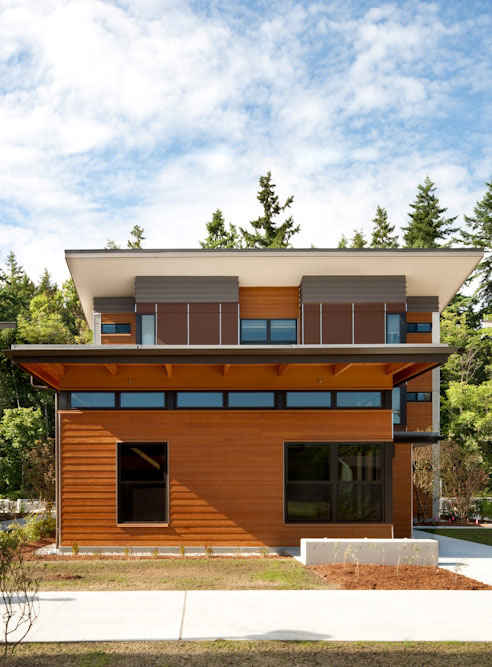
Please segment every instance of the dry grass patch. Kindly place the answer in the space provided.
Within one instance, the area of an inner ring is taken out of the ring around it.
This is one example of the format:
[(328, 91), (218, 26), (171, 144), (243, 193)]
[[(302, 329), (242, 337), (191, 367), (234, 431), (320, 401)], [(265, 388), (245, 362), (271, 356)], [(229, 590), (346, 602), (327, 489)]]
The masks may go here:
[(413, 667), (420, 664), (429, 667), (462, 667), (483, 667), (492, 666), (492, 643), (370, 642), (323, 642), (221, 641), (210, 642), (168, 642), (24, 644), (19, 647), (9, 664), (16, 667), (107, 667), (115, 665), (119, 667), (201, 667), (206, 664), (215, 667), (276, 667), (280, 665), (294, 665), (298, 667), (314, 667), (332, 665), (339, 667), (350, 667), (356, 665)]
[(332, 587), (327, 581), (291, 558), (171, 558), (141, 559), (137, 557), (122, 559), (111, 558), (101, 559), (63, 557), (56, 560), (34, 559), (32, 564), (39, 579), (41, 591), (80, 590), (90, 591), (119, 590), (273, 590), (324, 589)]

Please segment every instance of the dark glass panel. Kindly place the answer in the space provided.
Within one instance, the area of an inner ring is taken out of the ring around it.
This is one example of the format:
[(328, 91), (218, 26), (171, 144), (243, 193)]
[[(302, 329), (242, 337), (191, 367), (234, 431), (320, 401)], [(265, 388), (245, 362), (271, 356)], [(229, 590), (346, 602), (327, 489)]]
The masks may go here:
[(391, 344), (396, 344), (402, 342), (401, 337), (401, 318), (400, 314), (396, 313), (387, 314), (386, 319), (386, 343)]
[(433, 399), (432, 398), (431, 392), (418, 392), (417, 396), (417, 400), (420, 402), (429, 402)]
[(120, 485), (119, 494), (119, 522), (166, 522), (167, 518), (167, 496), (165, 484), (124, 484)]
[(128, 323), (119, 323), (115, 324), (111, 323), (103, 323), (101, 326), (101, 332), (104, 334), (130, 334), (131, 330), (131, 325)]
[(80, 392), (71, 392), (70, 397), (70, 404), (71, 408), (115, 408), (115, 392), (88, 392), (82, 391)]
[(401, 422), (401, 387), (397, 387), (392, 390), (392, 400), (393, 420), (393, 424), (399, 425)]
[(241, 319), (241, 343), (267, 343), (267, 319)]
[(228, 397), (228, 402), (229, 408), (273, 408), (275, 405), (275, 397), (274, 392), (229, 392)]
[(322, 407), (331, 407), (331, 392), (320, 391), (314, 392), (296, 392), (288, 391), (286, 394), (286, 407), (290, 408), (297, 407), (315, 408)]
[(223, 396), (222, 392), (177, 392), (177, 408), (223, 408)]
[(137, 482), (164, 481), (167, 470), (166, 445), (146, 444), (126, 444), (121, 446), (120, 457), (120, 478), (122, 482), (132, 481)]
[(406, 398), (407, 402), (414, 402), (417, 400), (417, 396), (416, 392), (407, 392), (406, 394)]
[(431, 333), (432, 329), (432, 324), (430, 323), (417, 323), (417, 332), (420, 333)]
[(294, 319), (272, 319), (270, 322), (270, 343), (290, 343), (295, 344), (297, 341), (297, 321)]
[(164, 392), (121, 392), (120, 397), (120, 408), (165, 408), (165, 396)]
[(330, 481), (330, 459), (331, 445), (326, 443), (289, 443), (287, 447), (287, 481)]
[(362, 484), (343, 482), (339, 482), (337, 486), (338, 495), (337, 510), (338, 521), (372, 521), (377, 522), (382, 521), (382, 484)]
[(116, 324), (107, 323), (103, 323), (102, 325), (101, 323), (101, 333), (104, 334), (115, 334), (116, 332)]
[(369, 408), (373, 407), (376, 408), (381, 407), (381, 392), (377, 391), (347, 391), (345, 392), (337, 392), (336, 399), (337, 407), (348, 407)]
[(377, 444), (371, 445), (358, 445), (354, 444), (348, 445), (339, 445), (338, 454), (338, 480), (344, 482), (349, 482), (353, 481), (362, 482), (367, 482), (380, 481), (381, 477), (381, 445)]
[(288, 483), (286, 491), (287, 495), (286, 510), (286, 520), (293, 522), (327, 522), (331, 521), (331, 484), (301, 483)]

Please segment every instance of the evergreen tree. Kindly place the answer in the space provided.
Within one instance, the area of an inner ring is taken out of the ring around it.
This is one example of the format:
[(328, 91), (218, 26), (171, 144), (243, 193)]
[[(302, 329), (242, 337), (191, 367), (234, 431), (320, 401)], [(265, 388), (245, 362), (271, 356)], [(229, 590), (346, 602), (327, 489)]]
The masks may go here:
[(483, 197), (475, 206), (473, 216), (464, 216), (467, 229), (461, 231), (461, 237), (466, 245), (483, 248), (485, 252), (484, 258), (478, 267), (476, 274), (480, 281), (480, 285), (478, 291), (478, 296), (481, 302), (484, 311), (490, 310), (492, 306), (492, 190), (492, 182), (486, 183), (487, 189)]
[(30, 300), (33, 296), (35, 292), (35, 287), (33, 283), (16, 260), (15, 254), (11, 250), (6, 263), (6, 269), (0, 272), (0, 320), (11, 321), (15, 321), (19, 313), (28, 313)]
[(357, 229), (359, 230), (354, 230), (354, 235), (352, 238), (351, 243), (351, 247), (354, 248), (363, 248), (367, 245), (367, 241), (364, 236), (363, 230), (361, 229)]
[(120, 246), (115, 243), (116, 242), (110, 239), (107, 239), (107, 241), (104, 249), (120, 249)]
[(349, 247), (349, 241), (347, 237), (343, 234), (342, 235), (338, 244), (338, 248), (345, 248)]
[(236, 226), (230, 224), (227, 230), (225, 220), (221, 210), (217, 209), (212, 216), (212, 220), (206, 223), (206, 227), (208, 235), (204, 242), (200, 242), (201, 247), (211, 249), (228, 249), (241, 247), (241, 241)]
[(398, 235), (393, 235), (395, 231), (395, 226), (390, 224), (388, 217), (387, 210), (378, 205), (377, 208), (375, 217), (372, 221), (374, 225), (372, 233), (372, 239), (371, 246), (375, 248), (398, 248)]
[(55, 295), (57, 291), (57, 285), (52, 279), (51, 275), (46, 268), (45, 268), (41, 276), (39, 284), (36, 289), (37, 294), (45, 294), (51, 296)]
[(143, 236), (145, 230), (138, 225), (134, 225), (133, 229), (130, 232), (130, 236), (134, 238), (127, 241), (127, 247), (131, 249), (142, 249), (142, 242), (146, 237)]
[(458, 229), (452, 227), (457, 217), (449, 218), (443, 217), (448, 208), (440, 207), (439, 200), (435, 194), (436, 186), (427, 176), (423, 185), (419, 185), (417, 195), (414, 203), (410, 204), (412, 210), (409, 214), (409, 223), (407, 227), (403, 227), (406, 247), (413, 248), (430, 248), (443, 246), (438, 241), (443, 241)]
[(271, 173), (269, 170), (265, 176), (260, 176), (259, 183), (260, 187), (257, 197), (263, 208), (263, 215), (249, 222), (255, 231), (252, 233), (240, 227), (241, 233), (247, 248), (285, 248), (289, 247), (290, 238), (300, 230), (300, 226), (295, 226), (291, 215), (281, 224), (276, 223), (276, 218), (290, 207), (294, 200), (293, 196), (288, 197), (284, 204), (280, 204), (279, 198), (275, 191), (276, 186), (272, 181)]

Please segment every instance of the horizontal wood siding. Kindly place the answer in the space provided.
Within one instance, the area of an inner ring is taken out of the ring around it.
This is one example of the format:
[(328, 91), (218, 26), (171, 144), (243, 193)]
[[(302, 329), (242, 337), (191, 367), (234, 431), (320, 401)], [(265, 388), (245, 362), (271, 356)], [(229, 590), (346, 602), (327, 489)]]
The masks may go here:
[(407, 427), (408, 431), (420, 431), (431, 430), (432, 424), (432, 402), (407, 402)]
[(412, 531), (412, 475), (411, 444), (401, 443), (395, 445), (395, 456), (393, 460), (393, 515), (394, 537), (397, 538), (411, 537)]
[[(80, 546), (101, 545), (166, 546), (191, 545), (298, 546), (300, 537), (349, 536), (391, 537), (391, 526), (382, 524), (284, 524), (283, 473), (284, 441), (309, 440), (355, 441), (360, 440), (391, 440), (391, 411), (259, 411), (252, 415), (251, 411), (179, 411), (166, 413), (154, 411), (69, 411), (61, 412), (61, 545), (70, 546), (75, 539)], [(169, 442), (170, 518), (168, 526), (137, 527), (116, 526), (116, 447), (118, 441)]]
[(239, 287), (240, 318), (299, 318), (299, 287)]
[(131, 334), (101, 334), (101, 344), (114, 344), (119, 345), (136, 344), (136, 318), (134, 313), (130, 313), (114, 314), (106, 313), (101, 315), (101, 324), (110, 323), (130, 323), (131, 327)]

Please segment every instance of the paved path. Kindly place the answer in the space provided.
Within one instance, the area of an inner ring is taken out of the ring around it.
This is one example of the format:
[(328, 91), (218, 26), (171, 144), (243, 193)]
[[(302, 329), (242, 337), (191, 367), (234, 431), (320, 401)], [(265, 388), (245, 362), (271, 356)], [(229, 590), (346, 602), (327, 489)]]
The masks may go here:
[(492, 585), (492, 546), (485, 545), (463, 540), (451, 538), (424, 531), (413, 529), (413, 537), (420, 538), (426, 539), (430, 538), (438, 540), (439, 544), (439, 566), (451, 571), (457, 571), (461, 574), (490, 585)]
[(492, 591), (307, 591), (227, 591), (59, 592), (39, 593), (40, 615), (27, 639), (31, 641), (173, 640), (256, 639), (359, 641), (373, 640), (394, 641), (492, 641)]

